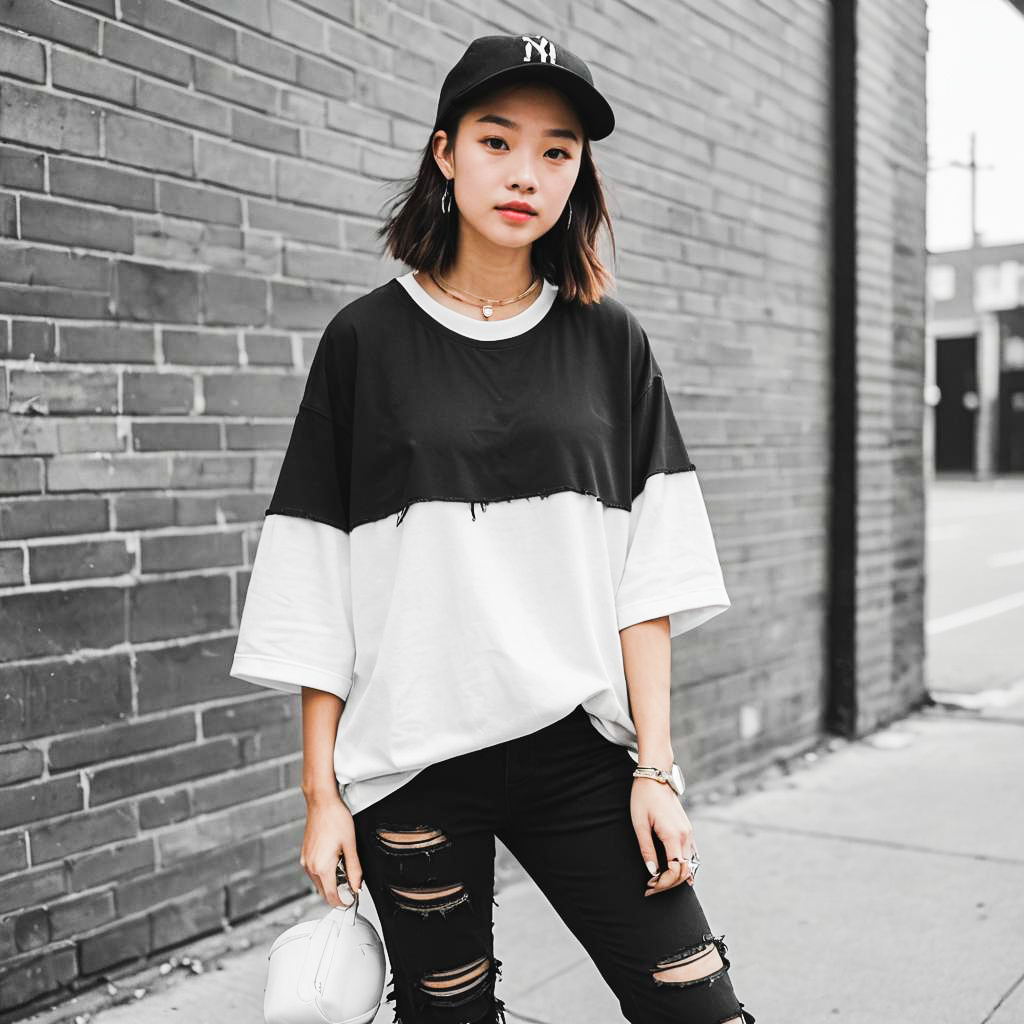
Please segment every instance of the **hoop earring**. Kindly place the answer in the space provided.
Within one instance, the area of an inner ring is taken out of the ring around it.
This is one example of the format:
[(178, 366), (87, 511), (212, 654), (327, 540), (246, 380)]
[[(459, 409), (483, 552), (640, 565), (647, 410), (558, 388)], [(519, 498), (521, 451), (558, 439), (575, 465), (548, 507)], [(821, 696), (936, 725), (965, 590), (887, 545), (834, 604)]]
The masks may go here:
[(571, 202), (567, 202), (568, 212), (569, 210), (568, 219), (565, 228), (566, 232), (571, 224), (572, 216), (572, 211)]
[[(445, 185), (441, 195), (441, 207), (442, 213), (446, 214), (450, 212), (453, 195), (449, 195), (448, 188), (452, 180), (446, 178)], [(447, 206), (446, 208), (445, 201), (447, 198)]]

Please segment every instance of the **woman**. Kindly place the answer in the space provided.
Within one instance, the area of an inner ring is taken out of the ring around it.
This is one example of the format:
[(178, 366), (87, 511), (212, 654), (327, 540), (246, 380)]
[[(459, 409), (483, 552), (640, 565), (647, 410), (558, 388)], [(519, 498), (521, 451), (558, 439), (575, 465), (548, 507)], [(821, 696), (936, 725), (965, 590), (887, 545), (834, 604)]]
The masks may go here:
[(612, 230), (589, 143), (611, 133), (615, 119), (582, 60), (543, 36), (496, 35), (474, 39), (441, 87), (434, 133), (404, 200), (382, 229), (392, 255), (414, 269), (356, 298), (332, 318), (319, 341), (254, 560), (231, 675), (302, 695), (306, 828), (300, 862), (330, 907), (343, 905), (365, 880), (380, 916), (394, 981), (395, 1021), (505, 1021), (492, 938), (495, 835), (512, 851), (594, 959), (630, 1022), (753, 1023), (732, 989), (723, 938), (712, 934), (692, 886), (698, 860), (670, 738), (670, 639), (730, 607), (703, 499), (645, 331), (625, 305), (608, 295), (594, 240), (602, 223)]

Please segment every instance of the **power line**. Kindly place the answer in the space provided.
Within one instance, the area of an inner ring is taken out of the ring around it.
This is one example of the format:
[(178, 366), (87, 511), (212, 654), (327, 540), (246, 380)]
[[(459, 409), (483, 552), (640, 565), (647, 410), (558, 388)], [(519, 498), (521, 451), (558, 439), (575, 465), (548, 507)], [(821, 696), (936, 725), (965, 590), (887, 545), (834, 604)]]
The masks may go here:
[(928, 164), (928, 170), (943, 169), (952, 167), (968, 169), (970, 173), (971, 203), (970, 215), (971, 237), (971, 248), (977, 248), (980, 243), (980, 238), (977, 228), (977, 178), (979, 170), (988, 170), (995, 169), (995, 165), (979, 165), (976, 160), (976, 132), (972, 130), (970, 134), (970, 162), (951, 161), (941, 164)]

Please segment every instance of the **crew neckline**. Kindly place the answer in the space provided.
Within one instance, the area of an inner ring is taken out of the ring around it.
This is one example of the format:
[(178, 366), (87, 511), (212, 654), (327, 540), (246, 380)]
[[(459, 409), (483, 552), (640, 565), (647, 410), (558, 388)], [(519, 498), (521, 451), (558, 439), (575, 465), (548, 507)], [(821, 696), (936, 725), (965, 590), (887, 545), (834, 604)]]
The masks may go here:
[(541, 293), (527, 308), (512, 316), (498, 321), (479, 320), (451, 309), (437, 300), (414, 278), (415, 270), (394, 278), (419, 309), (437, 325), (461, 340), (475, 344), (493, 342), (507, 342), (522, 339), (524, 335), (541, 322), (551, 309), (558, 294), (558, 287), (543, 277)]

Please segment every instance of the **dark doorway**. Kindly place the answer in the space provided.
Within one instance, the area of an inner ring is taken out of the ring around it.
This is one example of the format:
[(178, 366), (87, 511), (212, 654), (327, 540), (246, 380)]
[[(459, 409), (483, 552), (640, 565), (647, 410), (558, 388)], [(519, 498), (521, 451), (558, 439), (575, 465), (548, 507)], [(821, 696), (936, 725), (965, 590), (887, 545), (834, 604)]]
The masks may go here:
[(999, 443), (998, 472), (1024, 472), (1024, 370), (1003, 370), (1000, 375), (999, 428)]
[(939, 400), (935, 408), (935, 471), (973, 472), (975, 468), (975, 427), (978, 404), (976, 358), (977, 336), (936, 339), (936, 382), (939, 389)]

